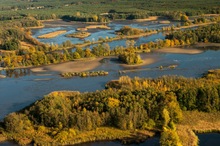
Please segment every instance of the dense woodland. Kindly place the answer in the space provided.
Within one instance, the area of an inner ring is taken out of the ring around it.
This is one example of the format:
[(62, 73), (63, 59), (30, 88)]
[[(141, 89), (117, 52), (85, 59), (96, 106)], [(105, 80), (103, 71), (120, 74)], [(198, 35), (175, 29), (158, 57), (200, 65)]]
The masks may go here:
[(40, 0), (21, 0), (19, 1), (15, 0), (0, 0), (0, 20), (9, 20), (18, 19), (22, 18), (26, 16), (32, 16), (39, 20), (52, 19), (60, 18), (72, 20), (85, 21), (98, 21), (105, 22), (109, 20), (116, 19), (127, 19), (146, 18), (151, 15), (167, 16), (172, 19), (180, 20), (181, 16), (180, 14), (185, 14), (188, 16), (204, 14), (210, 13), (215, 14), (220, 14), (220, 7), (219, 9), (220, 2), (217, 0), (209, 0), (211, 1), (200, 0), (199, 2), (195, 0), (182, 0), (177, 2), (174, 0), (166, 0), (168, 1), (161, 0), (157, 1), (145, 0), (140, 0), (136, 1), (130, 0), (96, 0), (92, 1), (84, 0), (61, 0), (63, 1), (55, 0), (46, 0), (48, 1)]
[[(8, 115), (4, 120), (3, 128), (6, 130), (1, 131), (7, 136), (21, 143), (31, 141), (37, 144), (46, 143), (61, 144), (65, 144), (73, 142), (75, 137), (82, 132), (90, 131), (100, 127), (112, 127), (124, 130), (132, 130), (137, 129), (158, 131), (162, 132), (160, 141), (161, 145), (181, 145), (180, 141), (176, 132), (176, 125), (182, 120), (182, 111), (191, 111), (196, 110), (206, 112), (215, 112), (220, 110), (220, 102), (219, 98), (220, 90), (220, 77), (219, 70), (211, 70), (201, 78), (195, 79), (188, 79), (183, 77), (171, 76), (166, 76), (155, 79), (146, 79), (136, 78), (132, 79), (126, 76), (122, 76), (118, 81), (109, 82), (106, 86), (107, 90), (85, 93), (63, 91), (65, 92), (54, 92), (47, 95), (41, 100), (36, 102), (32, 105), (19, 112)], [(45, 140), (41, 138), (45, 136)]]

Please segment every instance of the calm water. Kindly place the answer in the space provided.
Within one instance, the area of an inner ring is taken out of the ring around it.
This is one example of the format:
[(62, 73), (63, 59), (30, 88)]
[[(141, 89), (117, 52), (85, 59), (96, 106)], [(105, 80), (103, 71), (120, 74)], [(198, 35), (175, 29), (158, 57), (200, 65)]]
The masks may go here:
[[(56, 90), (75, 90), (83, 92), (91, 91), (100, 90), (104, 89), (104, 85), (109, 81), (114, 79), (118, 79), (120, 76), (125, 75), (132, 77), (138, 76), (139, 77), (150, 77), (154, 78), (165, 75), (179, 75), (187, 77), (199, 77), (205, 72), (210, 69), (220, 68), (220, 57), (220, 51), (212, 51), (210, 50), (203, 53), (194, 55), (178, 54), (162, 54), (156, 53), (142, 54), (142, 58), (148, 58), (152, 57), (158, 59), (157, 62), (152, 64), (138, 67), (123, 67), (119, 64), (113, 59), (104, 59), (99, 67), (94, 70), (104, 70), (109, 72), (108, 76), (93, 77), (85, 78), (76, 77), (68, 79), (62, 78), (55, 72), (33, 73), (29, 71), (27, 75), (18, 77), (24, 74), (18, 73), (16, 77), (8, 77), (4, 79), (0, 79), (0, 100), (1, 98), (0, 107), (0, 119), (3, 119), (7, 114), (21, 109), (33, 102), (44, 97), (42, 96)], [(159, 70), (158, 67), (162, 65), (163, 66), (168, 66), (174, 64), (178, 65), (176, 69), (169, 69)], [(122, 70), (127, 70), (127, 72), (123, 74), (118, 73)], [(1, 71), (1, 74), (6, 74), (5, 71)], [(137, 68), (139, 70), (132, 71)]]
[(199, 146), (219, 146), (220, 144), (220, 134), (218, 133), (206, 133), (204, 134), (197, 134), (197, 137), (198, 135), (200, 141), (199, 142)]
[[(116, 141), (102, 141), (100, 142), (87, 143), (75, 145), (78, 146), (122, 146), (122, 144), (120, 142)], [(147, 139), (145, 142), (139, 144), (135, 144), (123, 145), (124, 146), (160, 146), (159, 141), (159, 136), (155, 136), (155, 137)]]
[[(111, 29), (110, 30), (102, 29), (91, 29), (87, 31), (91, 33), (90, 37), (85, 38), (85, 40), (95, 41), (99, 39), (100, 37), (104, 38), (109, 37), (115, 37), (115, 30), (119, 30), (121, 28), (125, 25), (130, 26), (134, 28), (147, 29), (149, 30), (154, 29), (159, 29), (163, 27), (175, 25), (177, 24), (176, 22), (172, 22), (169, 24), (161, 24), (156, 21), (150, 22), (138, 22), (132, 21), (126, 20), (128, 21), (114, 21), (108, 24), (108, 25)], [(32, 30), (33, 37), (36, 38), (41, 35), (59, 30), (66, 30), (67, 32), (54, 38), (46, 39), (40, 39), (38, 40), (45, 43), (54, 44), (61, 44), (69, 39), (73, 44), (78, 43), (83, 43), (83, 39), (75, 38), (71, 38), (65, 37), (66, 34), (70, 34), (76, 32), (76, 28), (79, 27), (85, 27), (86, 25), (87, 24), (79, 23), (73, 23), (63, 22), (63, 24), (61, 20), (61, 23), (57, 26), (51, 26), (51, 23), (48, 24), (48, 21), (45, 28), (35, 29)], [(152, 36), (154, 37), (142, 37), (138, 39), (136, 39), (136, 45), (140, 45), (141, 43), (145, 43), (150, 41), (154, 41), (157, 39), (164, 39), (164, 37), (162, 34), (156, 35), (158, 34), (154, 35)], [(126, 40), (121, 40), (116, 42), (109, 43), (110, 47), (121, 46), (125, 46), (125, 44)]]
[[(120, 76), (125, 75), (132, 77), (138, 76), (139, 77), (149, 77), (154, 78), (165, 75), (178, 75), (188, 77), (199, 77), (205, 72), (210, 69), (220, 68), (220, 51), (209, 50), (202, 53), (193, 55), (181, 54), (151, 53), (145, 54), (141, 54), (142, 58), (157, 58), (156, 62), (152, 64), (138, 67), (123, 67), (114, 60), (116, 59), (104, 59), (99, 67), (94, 70), (104, 70), (109, 72), (109, 75), (104, 77), (95, 77), (83, 78), (77, 77), (68, 79), (62, 78), (55, 72), (33, 73), (29, 70), (16, 70), (15, 74), (8, 75), (8, 77), (4, 79), (0, 79), (0, 121), (8, 114), (12, 112), (17, 111), (29, 105), (37, 100), (42, 99), (44, 95), (56, 90), (75, 90), (83, 92), (87, 92), (104, 89), (104, 85), (109, 81), (114, 79), (118, 79)], [(132, 27), (143, 27), (154, 28), (162, 27), (164, 24), (152, 23), (153, 22), (143, 23), (131, 24), (126, 21), (124, 22), (115, 22), (109, 24), (111, 28), (118, 29), (124, 25), (132, 25)], [(64, 29), (68, 29), (68, 33), (74, 32), (78, 24), (71, 26), (62, 26), (39, 29), (32, 30), (35, 38), (39, 35), (56, 30)], [(138, 43), (142, 43), (150, 41), (154, 41), (159, 38), (164, 39), (164, 36), (161, 34), (158, 34), (147, 37), (140, 38), (135, 41)], [(96, 37), (99, 35), (103, 36), (108, 35), (115, 35), (109, 30), (95, 30), (94, 35), (90, 37)], [(61, 43), (66, 39), (63, 35), (56, 38), (44, 40), (43, 38), (39, 41), (50, 43), (52, 42)], [(86, 146), (95, 145), (117, 146), (122, 144), (115, 142), (98, 142), (96, 143), (86, 144)], [(177, 65), (177, 69), (169, 69), (159, 70), (158, 67), (162, 65), (163, 66), (168, 66), (173, 64)], [(159, 138), (151, 138), (157, 143), (147, 144), (150, 141), (147, 141), (141, 145), (158, 145)], [(123, 44), (125, 41), (123, 40), (110, 43), (112, 47)], [(14, 144), (7, 142), (1, 145), (8, 146)], [(118, 74), (120, 70), (126, 70), (126, 73), (122, 74)], [(79, 42), (80, 40), (76, 39), (72, 39), (71, 41)], [(4, 71), (0, 71), (0, 74), (8, 74)], [(201, 139), (201, 145), (203, 142)], [(138, 69), (135, 71), (131, 70)], [(85, 146), (84, 144), (81, 145)]]

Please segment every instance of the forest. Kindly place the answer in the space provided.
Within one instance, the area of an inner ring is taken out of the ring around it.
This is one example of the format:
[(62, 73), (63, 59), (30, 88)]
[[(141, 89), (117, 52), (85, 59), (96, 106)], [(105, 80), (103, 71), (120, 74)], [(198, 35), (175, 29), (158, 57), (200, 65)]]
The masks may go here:
[(8, 20), (19, 19), (28, 16), (34, 17), (39, 20), (52, 19), (61, 18), (70, 20), (81, 21), (96, 21), (105, 22), (109, 20), (118, 19), (129, 19), (146, 18), (153, 15), (162, 16), (168, 16), (172, 19), (180, 19), (179, 14), (184, 13), (188, 16), (198, 15), (203, 14), (220, 14), (220, 7), (219, 9), (220, 2), (217, 0), (209, 0), (211, 1), (200, 0), (199, 2), (195, 0), (184, 0), (179, 1), (171, 0), (164, 1), (164, 0), (153, 1), (149, 0), (140, 0), (136, 1), (128, 0), (97, 0), (91, 1), (83, 0), (61, 0), (63, 1), (55, 0), (46, 0), (48, 1), (40, 0), (19, 0), (21, 1), (13, 0), (0, 0), (0, 20)]
[[(90, 141), (87, 136), (86, 132), (101, 128), (108, 127), (126, 131), (128, 130), (132, 132), (136, 129), (156, 131), (161, 133), (160, 143), (162, 146), (173, 145), (182, 145), (177, 133), (176, 125), (182, 120), (184, 111), (196, 111), (214, 113), (220, 110), (220, 102), (219, 98), (220, 90), (220, 74), (219, 70), (211, 70), (204, 74), (202, 78), (197, 79), (174, 76), (165, 76), (154, 79), (136, 77), (132, 79), (127, 76), (122, 76), (116, 81), (111, 81), (106, 84), (106, 89), (101, 91), (82, 93), (74, 91), (56, 91), (46, 95), (43, 99), (36, 102), (23, 110), (9, 114), (4, 120), (1, 131), (2, 135), (14, 140), (21, 144), (27, 144), (31, 142), (38, 145), (42, 144), (72, 144), (84, 141)], [(85, 132), (84, 137), (79, 140), (77, 135), (80, 135)]]

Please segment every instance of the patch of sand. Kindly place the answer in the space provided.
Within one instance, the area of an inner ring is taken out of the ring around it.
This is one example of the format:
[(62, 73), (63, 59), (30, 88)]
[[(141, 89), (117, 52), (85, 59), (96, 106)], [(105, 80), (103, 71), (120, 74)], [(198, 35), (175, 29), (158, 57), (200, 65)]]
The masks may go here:
[(6, 78), (6, 76), (5, 75), (1, 75), (0, 73), (0, 78)]
[(54, 71), (62, 73), (67, 72), (79, 72), (88, 71), (94, 69), (100, 65), (101, 65), (100, 61), (104, 58), (94, 58), (96, 59), (91, 59), (81, 60), (73, 61), (57, 64), (50, 65), (41, 67), (33, 68), (30, 70), (34, 72), (51, 71)]
[(156, 16), (152, 16), (150, 17), (149, 17), (145, 19), (135, 19), (135, 21), (139, 22), (150, 21), (154, 21), (158, 19), (160, 17)]
[(111, 28), (105, 25), (90, 25), (88, 26), (84, 27), (86, 28), (77, 28), (78, 31), (85, 31), (89, 29), (111, 29)]
[(171, 22), (167, 20), (162, 20), (164, 21), (159, 21), (160, 24), (170, 24)]
[(155, 52), (163, 53), (167, 53), (182, 54), (198, 54), (204, 52), (202, 50), (191, 48), (181, 48), (174, 47), (170, 48), (164, 48), (156, 50)]
[(68, 31), (65, 30), (61, 30), (57, 31), (49, 33), (39, 36), (38, 37), (38, 38), (43, 39), (53, 38), (57, 36), (66, 32)]
[(95, 28), (104, 29), (111, 29), (111, 28), (105, 25), (90, 25), (85, 27), (88, 29), (97, 29)]

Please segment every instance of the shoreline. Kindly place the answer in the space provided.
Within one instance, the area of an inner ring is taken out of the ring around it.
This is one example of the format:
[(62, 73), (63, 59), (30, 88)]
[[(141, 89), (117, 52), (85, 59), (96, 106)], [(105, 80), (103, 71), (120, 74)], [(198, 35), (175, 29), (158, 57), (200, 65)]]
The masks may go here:
[[(91, 61), (93, 62), (91, 63), (97, 62), (94, 64), (96, 64), (95, 66), (84, 69), (79, 70), (79, 72), (86, 71), (94, 69), (100, 65), (102, 63), (96, 63), (98, 62), (105, 58), (115, 58), (118, 56), (104, 56), (106, 57), (91, 58), (87, 58), (77, 59), (73, 61), (69, 61), (61, 63), (44, 65), (36, 66), (24, 66), (11, 68), (11, 69), (28, 69), (28, 68), (33, 72), (37, 72), (54, 71), (60, 70), (64, 67), (61, 67), (62, 65), (63, 63), (66, 67), (70, 66), (69, 67), (73, 66), (70, 64), (74, 63), (72, 64), (87, 62), (87, 63)], [(197, 46), (193, 46), (189, 48), (181, 48), (177, 47), (169, 48), (163, 48), (155, 50), (151, 51), (153, 52), (158, 53), (164, 53), (183, 54), (192, 54), (190, 55), (197, 54), (205, 52), (201, 49), (197, 49)], [(131, 65), (121, 64), (119, 65), (126, 67), (136, 67), (140, 66), (149, 65), (156, 62), (153, 58), (154, 58), (153, 56), (151, 59), (147, 58), (147, 60), (143, 59), (144, 60), (143, 63), (135, 65)], [(2, 67), (1, 66), (0, 70), (5, 70), (10, 69), (10, 68)], [(74, 70), (69, 70), (71, 71), (66, 71), (69, 72), (77, 72)], [(220, 43), (215, 45), (219, 45), (220, 47)], [(212, 47), (212, 45), (214, 44), (210, 43)], [(209, 43), (206, 44), (209, 46)], [(78, 68), (80, 68), (79, 66), (78, 64)], [(62, 72), (65, 72), (65, 68), (64, 71)], [(56, 66), (57, 66), (58, 66), (57, 69)], [(59, 67), (60, 67), (60, 69), (58, 69)], [(66, 70), (68, 70), (67, 68)], [(189, 52), (190, 51), (192, 52)]]
[(220, 47), (220, 43), (200, 43), (202, 42), (198, 43), (194, 46), (198, 48), (212, 47)]
[[(81, 144), (98, 142), (103, 141), (118, 141), (122, 144), (136, 143), (140, 143), (148, 140), (148, 138), (151, 138), (155, 136), (157, 131), (143, 130), (137, 129), (139, 130), (123, 130), (112, 127), (100, 127), (95, 130), (88, 131), (82, 132), (74, 136), (76, 137), (69, 139), (68, 139), (63, 143), (57, 142), (51, 143), (54, 145), (66, 145), (70, 144), (72, 145)], [(10, 141), (5, 135), (1, 134), (0, 135), (0, 144), (6, 142), (13, 142), (15, 141)], [(29, 140), (25, 142), (21, 144), (24, 145), (28, 145)], [(46, 143), (49, 141), (43, 141), (47, 144), (52, 144), (49, 142), (50, 143)], [(97, 131), (101, 131), (102, 132), (97, 132)], [(84, 137), (84, 139), (81, 138)]]
[(193, 24), (186, 26), (175, 27), (174, 30), (178, 30), (188, 28), (196, 27), (200, 26), (204, 26), (218, 23), (216, 22), (207, 22), (207, 23)]

